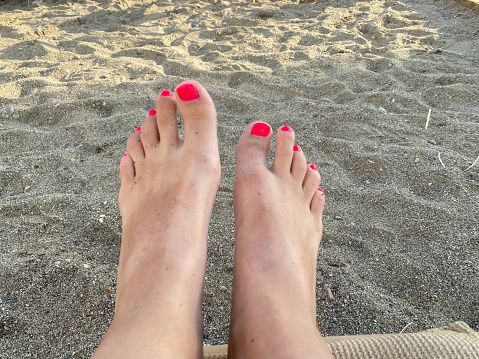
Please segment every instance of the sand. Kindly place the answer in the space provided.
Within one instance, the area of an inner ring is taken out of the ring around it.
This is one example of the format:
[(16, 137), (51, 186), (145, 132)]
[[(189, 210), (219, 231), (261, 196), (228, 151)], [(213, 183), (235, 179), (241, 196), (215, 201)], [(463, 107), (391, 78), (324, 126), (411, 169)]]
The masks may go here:
[[(413, 332), (461, 320), (479, 331), (479, 163), (468, 169), (479, 155), (479, 13), (453, 0), (358, 1), (354, 0), (319, 1), (313, 4), (290, 1), (143, 1), (119, 0), (45, 1), (41, 4), (16, 0), (1, 0), (0, 5), (0, 220), (0, 358), (86, 358), (94, 351), (112, 319), (121, 226), (116, 197), (119, 188), (118, 167), (129, 134), (140, 124), (160, 90), (173, 89), (178, 82), (191, 77), (204, 83), (217, 105), (222, 178), (211, 222), (204, 300), (205, 344), (227, 343), (235, 241), (232, 194), (235, 170), (234, 147), (246, 123), (257, 120), (268, 121), (275, 129), (282, 125), (292, 125), (307, 159), (319, 167), (328, 201), (324, 216), (324, 236), (318, 259), (317, 299), (318, 323), (324, 335), (388, 333)], [(431, 121), (425, 130), (429, 109)]]

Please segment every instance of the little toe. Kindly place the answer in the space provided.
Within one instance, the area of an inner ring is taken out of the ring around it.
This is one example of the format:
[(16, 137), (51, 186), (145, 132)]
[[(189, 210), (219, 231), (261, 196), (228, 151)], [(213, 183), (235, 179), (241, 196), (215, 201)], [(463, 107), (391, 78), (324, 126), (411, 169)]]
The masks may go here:
[(124, 183), (132, 182), (134, 178), (135, 173), (134, 164), (132, 158), (127, 154), (129, 153), (125, 153), (122, 158), (120, 162), (119, 171), (121, 182)]
[(174, 94), (168, 90), (164, 90), (157, 96), (156, 107), (156, 119), (159, 132), (160, 143), (163, 145), (175, 145), (179, 142), (180, 138), (178, 134), (177, 117), (177, 109), (176, 100)]
[(324, 208), (325, 202), (325, 196), (324, 191), (320, 188), (318, 188), (312, 198), (310, 207), (313, 214), (318, 220), (321, 220)]
[(290, 175), (293, 156), (294, 134), (293, 129), (289, 126), (283, 126), (277, 131), (276, 140), (277, 138), (274, 160), (272, 167), (272, 171), (279, 175), (283, 175), (287, 174)]
[(272, 131), (270, 126), (263, 122), (255, 122), (257, 123), (252, 123), (245, 129), (238, 142), (236, 149), (236, 159), (237, 171), (255, 170), (259, 167), (257, 166), (266, 168), (266, 157), (270, 146), (272, 135)]
[(306, 198), (310, 201), (312, 200), (313, 196), (316, 192), (318, 187), (319, 187), (321, 179), (320, 175), (315, 165), (311, 164), (307, 169), (307, 171), (305, 177), (303, 181), (303, 191)]
[(191, 149), (196, 152), (201, 149), (203, 153), (211, 151), (217, 151), (217, 115), (215, 107), (211, 98), (206, 89), (199, 83), (191, 79), (180, 84), (176, 89), (176, 93), (175, 97), (180, 115), (184, 124), (184, 128), (185, 144)]
[(143, 147), (144, 147), (145, 155), (148, 156), (148, 154), (152, 149), (156, 148), (160, 139), (158, 130), (157, 126), (156, 115), (156, 110), (151, 109), (148, 114), (144, 120), (141, 126), (140, 136)]
[(134, 163), (143, 158), (144, 158), (145, 155), (143, 147), (141, 140), (139, 131), (136, 132), (130, 135), (127, 141), (127, 151), (133, 162)]
[(304, 153), (299, 145), (294, 145), (293, 148), (293, 158), (291, 168), (291, 173), (294, 179), (300, 183), (302, 185), (305, 176), (308, 168), (306, 158), (304, 154)]

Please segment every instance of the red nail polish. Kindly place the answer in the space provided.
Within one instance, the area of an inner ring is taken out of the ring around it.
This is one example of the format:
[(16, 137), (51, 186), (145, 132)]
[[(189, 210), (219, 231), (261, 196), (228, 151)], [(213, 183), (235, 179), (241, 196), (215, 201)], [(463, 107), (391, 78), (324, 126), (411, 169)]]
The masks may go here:
[(136, 130), (135, 132), (139, 132), (141, 129), (140, 125)]
[(179, 86), (176, 90), (176, 91), (180, 99), (184, 101), (191, 101), (196, 99), (199, 98), (199, 94), (197, 90), (193, 84), (186, 84)]
[(160, 95), (160, 96), (167, 97), (172, 97), (174, 95), (171, 91), (167, 90), (165, 90), (161, 92)]
[(293, 132), (293, 129), (289, 126), (285, 126), (281, 127), (281, 129), (282, 131)]
[(318, 188), (318, 190), (324, 193), (324, 190), (322, 188)]
[(310, 167), (311, 169), (316, 170), (317, 170), (317, 167), (313, 164), (311, 164)]
[(269, 125), (265, 123), (261, 122), (258, 122), (252, 127), (251, 134), (257, 136), (265, 137), (269, 134), (271, 129)]
[(127, 153), (124, 153), (123, 155), (124, 157), (127, 156)]
[(150, 109), (148, 115), (149, 116), (153, 116), (157, 114), (155, 113), (157, 113), (155, 109)]
[(293, 151), (302, 151), (300, 146), (298, 145), (294, 145), (293, 147)]

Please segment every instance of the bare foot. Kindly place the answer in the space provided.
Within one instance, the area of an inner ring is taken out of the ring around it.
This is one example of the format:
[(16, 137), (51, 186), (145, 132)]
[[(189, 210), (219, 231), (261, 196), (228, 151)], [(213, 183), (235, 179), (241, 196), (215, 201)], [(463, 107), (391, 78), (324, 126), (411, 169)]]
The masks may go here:
[(321, 177), (314, 165), (308, 166), (304, 155), (298, 146), (294, 146), (294, 131), (287, 125), (278, 130), (274, 163), (271, 168), (266, 168), (266, 156), (271, 142), (272, 132), (269, 126), (263, 122), (249, 125), (241, 137), (236, 150), (237, 169), (234, 196), (235, 205), (236, 239), (233, 296), (229, 345), (229, 357), (233, 359), (246, 358), (289, 358), (332, 358), (330, 353), (316, 326), (315, 318), (316, 308), (315, 301), (316, 267), (317, 255), (322, 233), (322, 216), (325, 200), (323, 191), (318, 189)]
[[(109, 329), (93, 358), (202, 358), (203, 320), (201, 308), (206, 258), (208, 225), (220, 177), (220, 167), (216, 129), (216, 113), (214, 105), (206, 90), (198, 82), (188, 81), (177, 86), (175, 94), (165, 90), (157, 97), (156, 110), (151, 110), (138, 130), (128, 138), (127, 151), (120, 164), (121, 186), (119, 196), (119, 204), (123, 223), (122, 244), (119, 264), (115, 316)], [(177, 127), (177, 107), (184, 123), (185, 139), (179, 137)]]

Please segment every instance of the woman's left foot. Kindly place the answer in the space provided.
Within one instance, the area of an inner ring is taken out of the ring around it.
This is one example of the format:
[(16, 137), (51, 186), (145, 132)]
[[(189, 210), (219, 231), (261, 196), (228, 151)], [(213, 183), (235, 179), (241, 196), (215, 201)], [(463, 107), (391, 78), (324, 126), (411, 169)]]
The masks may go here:
[[(119, 196), (119, 203), (123, 226), (122, 241), (118, 273), (116, 309), (111, 326), (93, 358), (202, 358), (203, 320), (201, 308), (206, 259), (208, 226), (213, 204), (220, 178), (220, 162), (218, 150), (216, 126), (216, 111), (211, 98), (203, 86), (194, 81), (187, 81), (180, 84), (173, 93), (165, 90), (157, 97), (156, 110), (151, 110), (137, 131), (130, 136), (127, 143), (127, 151), (120, 163), (121, 186)], [(177, 126), (177, 108), (184, 123), (184, 140), (179, 136)]]

